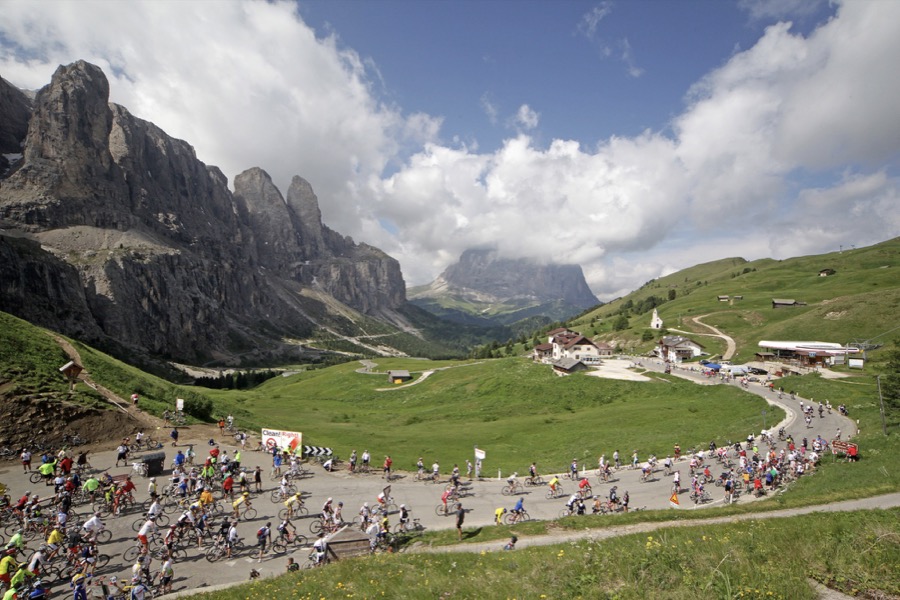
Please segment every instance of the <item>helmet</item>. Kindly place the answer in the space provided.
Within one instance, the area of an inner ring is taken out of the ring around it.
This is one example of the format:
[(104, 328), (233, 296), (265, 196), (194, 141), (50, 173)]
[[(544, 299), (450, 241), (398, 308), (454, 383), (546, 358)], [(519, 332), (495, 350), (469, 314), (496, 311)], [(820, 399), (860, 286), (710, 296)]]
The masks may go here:
[(249, 497), (250, 495), (250, 493), (245, 491), (245, 492), (242, 493), (243, 498), (244, 497)]
[(338, 506), (343, 506), (343, 502), (338, 502)]
[(40, 552), (45, 552), (48, 548), (46, 544), (42, 544), (39, 549)]
[(331, 497), (330, 496), (327, 500), (327, 502), (332, 502), (333, 498)]
[(109, 583), (113, 584), (117, 583), (117, 577), (115, 576), (110, 576), (109, 579)]
[(27, 491), (23, 494), (26, 496), (30, 496), (31, 495), (31, 491)]
[(76, 573), (72, 578), (72, 584), (78, 586), (76, 585), (81, 585), (83, 584), (85, 579), (85, 575), (82, 573)]
[(173, 530), (177, 528), (177, 524), (171, 524), (169, 528)]
[(406, 505), (405, 504), (401, 504), (400, 507), (401, 509), (405, 509), (406, 507)]
[(363, 507), (368, 507), (368, 502), (364, 502)]
[(151, 477), (150, 480), (150, 482), (156, 482), (156, 478), (155, 477)]

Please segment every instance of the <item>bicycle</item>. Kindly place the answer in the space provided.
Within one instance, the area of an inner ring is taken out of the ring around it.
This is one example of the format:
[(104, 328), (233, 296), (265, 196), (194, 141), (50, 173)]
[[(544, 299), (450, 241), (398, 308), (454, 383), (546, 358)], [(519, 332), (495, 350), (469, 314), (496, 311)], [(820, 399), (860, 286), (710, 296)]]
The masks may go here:
[[(220, 559), (228, 556), (228, 544), (224, 538), (217, 538), (212, 545), (207, 548), (204, 554), (207, 561), (211, 562), (215, 562)], [(234, 558), (236, 554), (240, 554), (244, 549), (243, 538), (239, 538), (231, 544), (231, 557)]]
[(297, 488), (292, 484), (288, 484), (285, 488), (287, 492), (286, 494), (282, 494), (280, 487), (273, 490), (270, 494), (269, 498), (271, 502), (277, 504), (282, 503), (297, 493)]
[(540, 475), (536, 475), (534, 476), (529, 476), (525, 477), (524, 481), (524, 485), (527, 487), (543, 485), (544, 481)]
[(566, 495), (561, 484), (556, 485), (556, 490), (548, 489), (546, 496), (547, 499), (553, 499), (565, 496)]
[[(156, 522), (157, 527), (167, 527), (169, 524), (169, 517), (165, 513), (161, 513), (157, 515)], [(145, 522), (146, 522), (148, 518), (145, 514), (144, 516), (136, 518), (132, 524), (132, 528), (134, 532), (138, 532)]]
[(421, 535), (425, 528), (420, 522), (419, 518), (413, 518), (411, 524), (410, 522), (404, 523), (398, 523), (394, 528), (394, 533), (398, 535)]
[(279, 554), (286, 552), (291, 546), (300, 547), (306, 546), (308, 543), (308, 539), (300, 533), (290, 533), (286, 534), (282, 533), (272, 542), (272, 551)]
[(301, 504), (293, 507), (293, 514), (290, 514), (290, 509), (286, 508), (279, 509), (278, 518), (281, 520), (283, 520), (294, 517), (303, 517), (308, 516), (309, 512), (305, 505)]
[(507, 496), (516, 495), (524, 491), (522, 485), (518, 481), (514, 481), (514, 482), (506, 485), (501, 488), (501, 494)]
[(441, 503), (436, 506), (435, 511), (436, 516), (448, 516), (454, 514), (458, 510), (459, 504), (452, 506), (448, 503), (448, 504)]
[(514, 511), (507, 512), (503, 517), (504, 523), (508, 525), (515, 525), (516, 523), (525, 522), (531, 520), (530, 516), (524, 509), (518, 513)]
[(256, 509), (251, 507), (243, 508), (243, 512), (239, 510), (238, 519), (252, 520), (256, 518), (258, 513)]
[(329, 534), (335, 532), (340, 527), (329, 519), (320, 517), (310, 522), (309, 529), (312, 534), (317, 535), (320, 533)]

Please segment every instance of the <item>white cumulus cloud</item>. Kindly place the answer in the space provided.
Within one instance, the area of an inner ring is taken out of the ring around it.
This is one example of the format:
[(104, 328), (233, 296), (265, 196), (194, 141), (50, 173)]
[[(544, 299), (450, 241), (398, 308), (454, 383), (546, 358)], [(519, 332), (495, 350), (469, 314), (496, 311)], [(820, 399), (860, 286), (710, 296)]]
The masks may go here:
[[(475, 138), (463, 142), (445, 127), (442, 115), (411, 113), (379, 97), (385, 85), (375, 63), (343, 44), (337, 34), (313, 31), (290, 2), (36, 2), (5, 0), (0, 21), (0, 75), (24, 88), (46, 85), (55, 67), (81, 58), (102, 66), (110, 80), (112, 100), (194, 145), (201, 160), (221, 167), (230, 178), (253, 165), (268, 170), (282, 189), (295, 173), (309, 179), (319, 197), (325, 222), (335, 230), (384, 249), (400, 261), (408, 284), (427, 283), (468, 247), (490, 245), (507, 255), (582, 264), (591, 287), (602, 298), (613, 297), (678, 268), (727, 256), (782, 257), (868, 243), (900, 235), (897, 170), (900, 149), (900, 83), (893, 62), (900, 54), (900, 2), (846, 2), (833, 17), (804, 37), (786, 22), (771, 24), (752, 47), (736, 53), (686, 91), (686, 103), (665, 129), (598, 140), (559, 139), (541, 128), (540, 106), (516, 102), (515, 132), (496, 149), (481, 150)], [(592, 39), (613, 5), (601, 2), (583, 18), (580, 31)], [(496, 123), (500, 110), (492, 96), (471, 98)], [(621, 46), (618, 58), (630, 57), (633, 78), (641, 74), (628, 46)]]

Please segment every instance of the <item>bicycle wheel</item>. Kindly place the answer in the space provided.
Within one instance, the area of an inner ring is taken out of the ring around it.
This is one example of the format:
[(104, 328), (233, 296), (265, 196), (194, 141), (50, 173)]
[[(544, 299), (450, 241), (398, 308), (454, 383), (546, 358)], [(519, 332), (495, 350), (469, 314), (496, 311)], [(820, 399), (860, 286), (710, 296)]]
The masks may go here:
[(104, 529), (97, 534), (96, 537), (97, 542), (102, 543), (108, 543), (112, 538), (112, 532), (108, 529)]
[(447, 512), (445, 505), (441, 504), (440, 504), (436, 506), (435, 510), (435, 514), (438, 516), (446, 516)]
[(271, 502), (276, 504), (281, 502), (284, 500), (281, 493), (280, 489), (274, 489), (270, 494), (269, 499)]
[(279, 538), (272, 543), (272, 551), (277, 554), (281, 554), (287, 552), (287, 543), (283, 539)]
[(210, 562), (215, 562), (222, 558), (226, 554), (226, 550), (224, 546), (218, 544), (208, 548), (205, 554), (206, 560)]
[(243, 519), (249, 520), (254, 520), (257, 516), (257, 510), (251, 507), (245, 510), (241, 515)]
[(126, 563), (130, 564), (134, 563), (134, 562), (141, 551), (141, 545), (135, 545), (128, 548), (123, 554), (123, 558)]
[(37, 471), (33, 471), (29, 476), (29, 480), (32, 484), (36, 484), (41, 482), (43, 480), (43, 476), (38, 472)]
[(317, 535), (323, 531), (324, 527), (324, 522), (320, 519), (316, 519), (310, 522), (309, 528), (311, 533)]
[(513, 495), (514, 491), (511, 486), (507, 485), (508, 486), (503, 486), (501, 489), (501, 494), (505, 496)]

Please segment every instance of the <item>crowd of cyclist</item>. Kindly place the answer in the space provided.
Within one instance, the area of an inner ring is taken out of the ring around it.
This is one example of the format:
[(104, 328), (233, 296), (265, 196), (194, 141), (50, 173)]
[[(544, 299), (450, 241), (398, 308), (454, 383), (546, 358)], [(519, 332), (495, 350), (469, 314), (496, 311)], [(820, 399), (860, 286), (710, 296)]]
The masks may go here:
[[(235, 548), (244, 546), (237, 523), (251, 519), (252, 493), (262, 493), (262, 468), (242, 469), (240, 449), (230, 456), (211, 439), (209, 453), (199, 461), (191, 446), (177, 451), (168, 480), (147, 479), (147, 500), (139, 504), (135, 498), (136, 486), (131, 475), (113, 477), (106, 471), (94, 474), (85, 451), (73, 456), (70, 450), (46, 451), (38, 455), (25, 448), (20, 454), (23, 471), (32, 475), (31, 481), (53, 489), (43, 496), (27, 490), (15, 500), (8, 493), (0, 498), (0, 517), (9, 537), (0, 560), (0, 593), (4, 600), (27, 598), (38, 600), (49, 597), (51, 586), (60, 583), (69, 587), (75, 600), (85, 600), (92, 585), (103, 598), (140, 600), (153, 594), (170, 592), (176, 565), (194, 545), (208, 556), (231, 557)], [(302, 474), (299, 458), (289, 451), (273, 451), (273, 473), (280, 475), (280, 484), (272, 493), (271, 500), (284, 505), (275, 528), (269, 520), (256, 531), (255, 557), (261, 561), (268, 550), (282, 543), (285, 548), (306, 545), (306, 536), (300, 535), (291, 520), (303, 505), (302, 495), (290, 481)], [(128, 576), (121, 579), (104, 573), (110, 558), (103, 553), (104, 545), (112, 540), (109, 519), (135, 518), (138, 509), (143, 514), (134, 521), (135, 541), (122, 557), (132, 564)], [(311, 562), (322, 563), (327, 553), (323, 534), (311, 546)], [(116, 449), (116, 464), (128, 465), (128, 455), (133, 445), (127, 437)], [(300, 567), (291, 559), (288, 571)], [(87, 514), (74, 508), (90, 506)]]
[[(207, 455), (199, 459), (190, 445), (176, 452), (169, 481), (164, 484), (153, 477), (148, 481), (146, 502), (137, 504), (133, 477), (92, 473), (86, 452), (43, 452), (39, 457), (24, 449), (20, 455), (22, 468), (54, 491), (45, 498), (27, 491), (16, 500), (7, 495), (0, 498), (0, 513), (10, 535), (0, 565), (3, 600), (47, 597), (47, 583), (64, 578), (72, 587), (75, 600), (80, 600), (89, 581), (102, 583), (104, 597), (142, 599), (152, 585), (159, 592), (170, 591), (176, 563), (194, 544), (201, 552), (212, 548), (228, 559), (243, 542), (237, 524), (255, 518), (254, 500), (263, 492), (263, 467), (243, 468), (240, 448), (231, 456), (210, 439)], [(683, 456), (679, 446), (661, 462), (666, 475), (673, 476), (673, 495), (685, 491), (676, 461), (687, 460), (690, 496), (697, 503), (709, 500), (709, 485), (725, 488), (724, 502), (732, 502), (738, 491), (760, 495), (813, 470), (829, 443), (820, 436), (797, 441), (780, 429), (777, 435), (765, 431), (758, 437), (750, 435), (745, 442), (719, 446), (710, 441), (708, 451), (692, 451)], [(285, 449), (271, 448), (271, 477), (279, 482), (269, 499), (282, 505), (276, 527), (270, 520), (257, 529), (254, 555), (260, 562), (275, 542), (311, 546), (311, 565), (323, 564), (327, 556), (326, 536), (348, 523), (343, 503), (328, 497), (310, 529), (317, 537), (310, 545), (291, 520), (308, 512), (294, 482), (307, 474), (298, 455)], [(388, 546), (392, 534), (408, 531), (413, 524), (407, 505), (395, 505), (390, 495), (392, 460), (386, 455), (381, 472), (388, 483), (371, 504), (365, 502), (350, 519), (369, 536), (372, 551)], [(577, 486), (570, 494), (564, 494), (559, 475), (549, 479), (547, 497), (563, 499), (560, 516), (629, 511), (630, 494), (613, 485), (605, 497), (593, 493), (590, 481), (574, 459), (564, 475)], [(131, 573), (121, 582), (112, 577), (95, 578), (98, 564), (103, 563), (101, 548), (111, 537), (104, 521), (131, 513), (139, 507), (145, 515), (133, 524), (136, 534)], [(464, 515), (460, 499), (472, 492), (458, 465), (454, 465), (441, 494), (437, 514), (456, 515), (460, 534)], [(648, 481), (659, 467), (653, 455), (640, 463), (636, 450), (626, 462), (616, 450), (609, 461), (603, 454), (597, 464), (598, 483), (610, 483), (619, 469), (630, 466), (641, 471), (641, 481)], [(497, 507), (494, 521), (512, 523), (529, 518), (521, 495), (512, 507)], [(416, 479), (441, 483), (441, 467), (436, 461), (428, 469), (421, 457), (416, 464)], [(354, 449), (349, 466), (351, 471), (370, 468), (372, 457), (366, 449), (359, 460)], [(531, 464), (524, 485), (543, 485), (536, 463)], [(127, 462), (131, 445), (127, 438), (118, 446), (116, 465)], [(518, 473), (513, 473), (507, 480), (504, 493), (519, 495)], [(91, 512), (86, 520), (72, 508), (90, 504)], [(474, 464), (465, 461), (465, 477), (471, 482)], [(36, 548), (26, 548), (28, 538), (43, 540)], [(810, 405), (800, 409), (804, 415), (815, 415)], [(819, 405), (819, 417), (831, 407)], [(172, 431), (173, 443), (177, 443), (177, 429)], [(155, 561), (161, 564), (156, 571), (150, 567)], [(299, 566), (291, 559), (288, 569)], [(476, 478), (481, 466), (475, 462)], [(397, 517), (393, 529), (389, 519)]]

